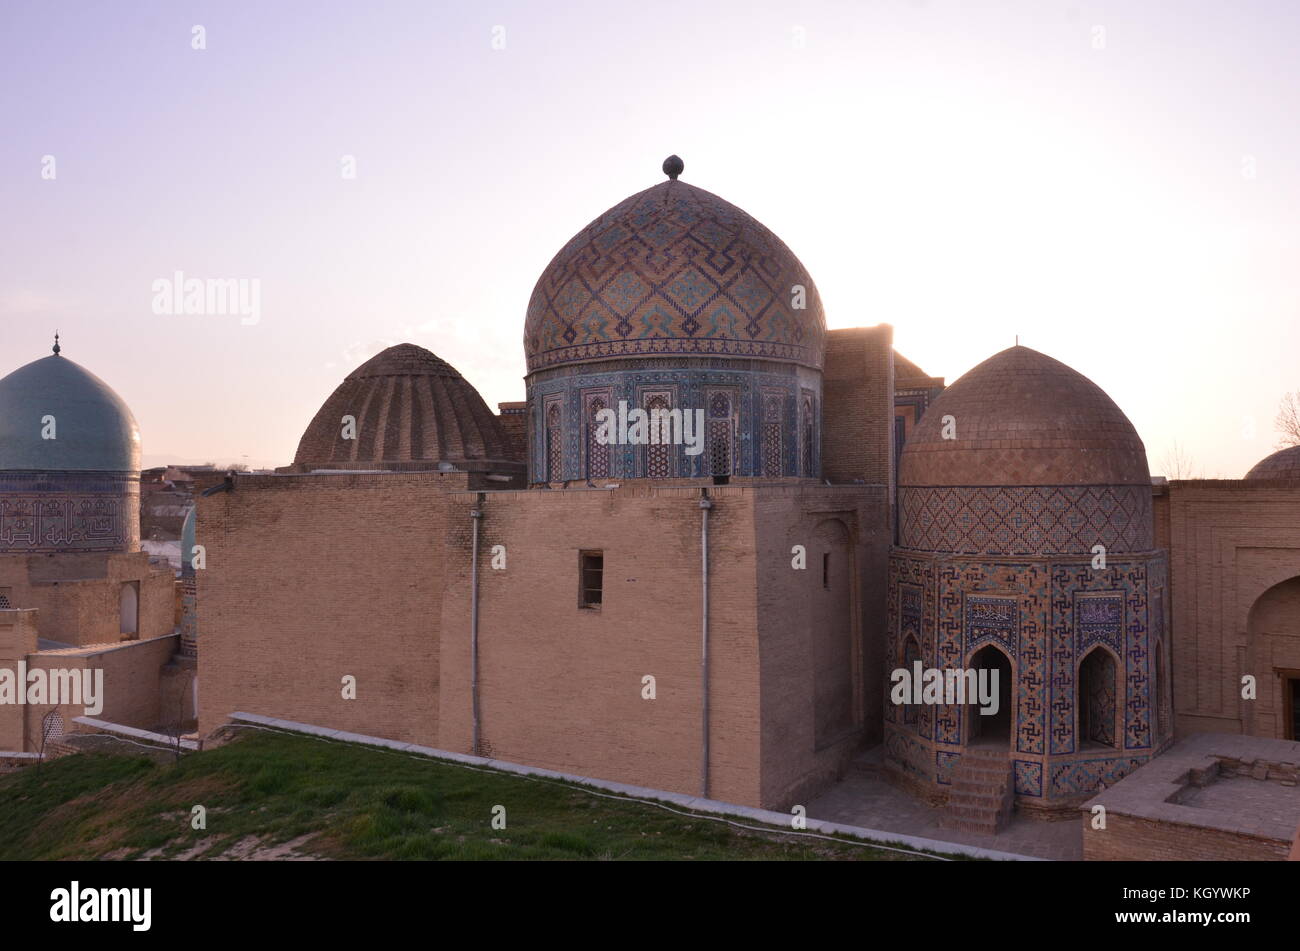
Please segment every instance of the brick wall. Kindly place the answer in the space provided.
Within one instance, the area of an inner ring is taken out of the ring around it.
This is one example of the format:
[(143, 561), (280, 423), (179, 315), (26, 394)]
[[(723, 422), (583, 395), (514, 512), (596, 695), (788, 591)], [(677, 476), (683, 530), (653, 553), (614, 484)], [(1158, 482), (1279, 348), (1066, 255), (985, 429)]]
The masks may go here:
[[(492, 493), (483, 504), (480, 606), (481, 723), (484, 754), (589, 776), (697, 794), (701, 787), (701, 516), (699, 488), (662, 488), (638, 482), (615, 490), (568, 490)], [(759, 799), (759, 677), (751, 488), (710, 487), (714, 505), (710, 515), (711, 796), (751, 804)], [(448, 545), (449, 579), (443, 610), (441, 740), (445, 748), (468, 752), (473, 747), (470, 689), (470, 512), (475, 496), (459, 495), (454, 498)], [(604, 552), (604, 596), (599, 611), (578, 608), (580, 549)], [(505, 545), (507, 569), (492, 570), (489, 559), (494, 545)], [(656, 700), (642, 700), (642, 677), (656, 679)]]
[[(236, 710), (283, 717), (345, 730), (427, 744), (437, 742), (438, 650), (446, 525), (446, 489), (465, 486), (465, 473), (410, 472), (374, 475), (244, 476), (235, 489), (199, 501), (197, 535), (207, 552), (207, 568), (196, 572), (202, 636), (200, 731), (208, 734)], [(356, 677), (357, 699), (342, 698), (342, 677)]]
[(16, 605), (40, 610), (41, 637), (79, 646), (120, 641), (120, 600), (123, 583), (138, 583), (138, 636), (143, 639), (166, 635), (174, 629), (173, 574), (170, 569), (151, 567), (147, 553), (70, 553), (0, 556), (0, 587), (12, 587), (11, 601)]
[[(884, 579), (889, 547), (887, 495), (884, 486), (801, 487), (764, 491), (755, 497), (758, 563), (758, 618), (761, 652), (763, 781), (762, 802), (771, 808), (784, 809), (808, 800), (843, 771), (849, 758), (864, 744), (881, 739), (881, 710), (877, 697), (883, 674)], [(792, 547), (804, 546), (808, 565), (803, 571), (792, 567)], [(837, 722), (834, 716), (841, 702), (848, 705), (849, 722)]]
[(1103, 830), (1091, 829), (1091, 813), (1084, 813), (1082, 819), (1083, 858), (1087, 861), (1248, 861), (1287, 859), (1291, 843), (1287, 841), (1117, 814), (1113, 812), (1107, 814), (1107, 827)]
[[(1300, 489), (1235, 480), (1195, 480), (1169, 483), (1166, 516), (1157, 514), (1157, 526), (1165, 516), (1169, 541), (1172, 606), (1173, 684), (1178, 735), (1195, 732), (1239, 732), (1268, 737), (1283, 737), (1281, 688), (1276, 668), (1300, 668), (1300, 609), (1271, 611), (1263, 631), (1251, 611), (1270, 588), (1300, 574)], [(1259, 697), (1255, 702), (1241, 699), (1241, 677), (1249, 672), (1257, 678)]]
[(822, 421), (823, 475), (832, 482), (844, 483), (858, 481), (870, 484), (892, 485), (893, 457), (894, 396), (892, 326), (882, 324), (876, 327), (833, 330), (828, 333), (823, 383), (823, 416)]

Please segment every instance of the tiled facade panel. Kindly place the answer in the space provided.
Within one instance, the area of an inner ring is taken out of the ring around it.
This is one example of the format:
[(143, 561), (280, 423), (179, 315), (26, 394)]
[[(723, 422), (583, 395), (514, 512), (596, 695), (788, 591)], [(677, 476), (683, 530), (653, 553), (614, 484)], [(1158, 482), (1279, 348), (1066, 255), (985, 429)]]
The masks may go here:
[[(1156, 671), (1148, 610), (1152, 597), (1163, 598), (1166, 568), (1163, 553), (1147, 553), (1093, 568), (1090, 560), (1032, 560), (1016, 564), (894, 551), (889, 570), (887, 656), (900, 659), (909, 635), (920, 643), (924, 667), (968, 668), (975, 652), (992, 643), (1009, 657), (1014, 682), (1011, 748), (1017, 795), (1044, 799), (1069, 798), (1094, 791), (1100, 782), (1111, 783), (1146, 760), (1159, 745), (1154, 736), (1153, 676)], [(913, 718), (889, 700), (887, 679), (885, 705), (887, 754), (898, 768), (932, 785), (943, 785), (963, 750), (969, 730), (969, 708), (959, 705), (923, 705)], [(1076, 733), (1079, 721), (1077, 672), (1080, 663), (1098, 644), (1115, 653), (1122, 665), (1116, 680), (1115, 715), (1123, 730), (1115, 749), (1081, 743)], [(931, 752), (928, 766), (917, 775), (917, 744)]]
[(0, 472), (0, 553), (88, 551), (133, 551), (139, 548), (139, 478), (133, 473), (59, 472)]

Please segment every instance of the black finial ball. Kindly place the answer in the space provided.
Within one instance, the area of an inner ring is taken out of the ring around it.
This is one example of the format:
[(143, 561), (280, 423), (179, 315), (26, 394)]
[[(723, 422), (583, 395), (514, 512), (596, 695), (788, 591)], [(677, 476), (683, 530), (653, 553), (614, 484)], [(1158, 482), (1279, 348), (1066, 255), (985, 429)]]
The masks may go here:
[(682, 159), (676, 155), (670, 155), (663, 163), (662, 169), (667, 176), (672, 180), (676, 180), (684, 169), (684, 163)]

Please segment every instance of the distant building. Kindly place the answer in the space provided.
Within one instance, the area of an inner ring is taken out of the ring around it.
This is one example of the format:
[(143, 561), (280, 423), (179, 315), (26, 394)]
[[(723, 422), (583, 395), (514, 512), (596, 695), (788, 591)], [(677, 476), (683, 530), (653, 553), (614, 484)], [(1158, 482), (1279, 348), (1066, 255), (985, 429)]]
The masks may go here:
[[(153, 728), (164, 718), (161, 705), (163, 669), (176, 651), (174, 579), (169, 567), (153, 564), (139, 543), (140, 445), (138, 429), (130, 410), (105, 382), (62, 355), (56, 341), (54, 354), (23, 366), (0, 380), (0, 670), (103, 669), (104, 709), (97, 715), (126, 725)], [(0, 705), (0, 751), (27, 752), (41, 749), (54, 729), (60, 736), (84, 710), (76, 705), (7, 703)]]

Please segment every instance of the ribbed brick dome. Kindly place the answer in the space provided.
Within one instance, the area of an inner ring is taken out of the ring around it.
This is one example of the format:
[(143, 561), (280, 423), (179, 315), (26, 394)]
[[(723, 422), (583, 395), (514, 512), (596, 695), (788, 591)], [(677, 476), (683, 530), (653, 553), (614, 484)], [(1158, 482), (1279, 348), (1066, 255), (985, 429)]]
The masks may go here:
[(1300, 481), (1300, 446), (1293, 446), (1271, 454), (1259, 462), (1246, 474), (1245, 479), (1251, 480)]
[[(821, 369), (824, 357), (825, 321), (819, 295), (803, 265), (777, 236), (742, 210), (715, 195), (674, 179), (633, 195), (595, 219), (564, 246), (540, 276), (528, 305), (524, 342), (529, 372), (564, 364), (671, 354), (744, 357), (785, 361)], [(797, 307), (795, 285), (803, 287), (803, 307)]]
[[(439, 462), (460, 463), (468, 461), (514, 461), (500, 424), (473, 386), (450, 365), (422, 347), (407, 343), (388, 348), (354, 370), (326, 401), (304, 433), (295, 456), (294, 469), (385, 468), (412, 469), (435, 468)], [(344, 439), (344, 415), (356, 418), (356, 439)]]
[[(930, 407), (905, 444), (899, 467), (899, 485), (925, 486), (1150, 485), (1144, 445), (1127, 417), (1102, 389), (1081, 374), (1057, 360), (1026, 347), (1016, 345), (989, 358), (952, 383)], [(954, 417), (955, 439), (943, 439), (943, 417)]]

